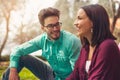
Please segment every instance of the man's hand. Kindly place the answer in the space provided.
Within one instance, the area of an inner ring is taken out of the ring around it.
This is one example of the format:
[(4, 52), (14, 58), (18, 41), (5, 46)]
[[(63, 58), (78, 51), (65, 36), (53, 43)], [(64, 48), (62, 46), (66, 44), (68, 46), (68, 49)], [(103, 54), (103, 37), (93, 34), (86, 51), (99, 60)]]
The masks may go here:
[(19, 76), (16, 68), (12, 68), (10, 69), (9, 80), (19, 80)]

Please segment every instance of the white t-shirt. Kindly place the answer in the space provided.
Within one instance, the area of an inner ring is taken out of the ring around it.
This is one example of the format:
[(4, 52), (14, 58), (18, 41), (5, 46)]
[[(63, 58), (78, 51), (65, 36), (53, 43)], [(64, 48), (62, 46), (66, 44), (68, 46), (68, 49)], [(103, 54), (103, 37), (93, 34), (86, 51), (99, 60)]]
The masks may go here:
[(91, 62), (92, 61), (88, 60), (86, 62), (86, 71), (88, 74), (88, 72)]

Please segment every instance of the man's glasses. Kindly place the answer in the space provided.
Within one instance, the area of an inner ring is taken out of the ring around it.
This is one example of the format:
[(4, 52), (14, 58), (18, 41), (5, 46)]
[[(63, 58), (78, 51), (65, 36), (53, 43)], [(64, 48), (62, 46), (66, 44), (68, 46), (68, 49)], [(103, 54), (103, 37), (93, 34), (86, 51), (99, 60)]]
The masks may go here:
[(46, 26), (44, 26), (50, 29), (53, 29), (55, 27), (59, 27), (63, 24), (60, 22), (55, 23), (57, 24), (49, 24)]

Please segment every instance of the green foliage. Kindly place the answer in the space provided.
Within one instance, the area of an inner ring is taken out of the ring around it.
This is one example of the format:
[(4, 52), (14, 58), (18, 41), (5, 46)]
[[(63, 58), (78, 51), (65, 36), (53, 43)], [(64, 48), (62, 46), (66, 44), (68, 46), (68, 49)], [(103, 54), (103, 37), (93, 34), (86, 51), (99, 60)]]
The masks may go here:
[(1, 80), (2, 75), (6, 68), (7, 67), (0, 67), (0, 80)]

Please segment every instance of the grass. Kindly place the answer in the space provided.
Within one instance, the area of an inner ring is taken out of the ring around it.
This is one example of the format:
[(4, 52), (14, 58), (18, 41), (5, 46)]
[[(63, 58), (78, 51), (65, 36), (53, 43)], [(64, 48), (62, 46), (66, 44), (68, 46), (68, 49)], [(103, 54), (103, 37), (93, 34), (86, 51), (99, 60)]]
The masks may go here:
[[(24, 68), (23, 69), (20, 73), (19, 76), (20, 76), (20, 80), (40, 80), (34, 76), (28, 69)], [(1, 76), (4, 71), (5, 71), (6, 67), (0, 67), (0, 80), (1, 80)]]
[(1, 80), (1, 76), (4, 71), (6, 68), (7, 67), (0, 67), (0, 80)]
[(32, 74), (28, 69), (24, 68), (23, 69), (20, 73), (19, 76), (20, 76), (20, 80), (40, 80)]

